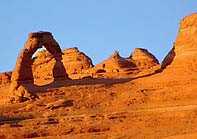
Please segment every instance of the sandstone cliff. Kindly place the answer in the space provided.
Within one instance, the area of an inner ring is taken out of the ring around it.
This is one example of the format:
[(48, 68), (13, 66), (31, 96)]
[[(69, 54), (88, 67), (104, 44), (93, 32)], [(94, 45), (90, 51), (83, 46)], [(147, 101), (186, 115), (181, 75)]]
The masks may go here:
[(181, 21), (180, 26), (176, 40), (172, 49), (163, 61), (162, 64), (162, 69), (167, 68), (167, 70), (176, 72), (186, 72), (197, 71), (197, 14), (193, 14), (186, 17)]

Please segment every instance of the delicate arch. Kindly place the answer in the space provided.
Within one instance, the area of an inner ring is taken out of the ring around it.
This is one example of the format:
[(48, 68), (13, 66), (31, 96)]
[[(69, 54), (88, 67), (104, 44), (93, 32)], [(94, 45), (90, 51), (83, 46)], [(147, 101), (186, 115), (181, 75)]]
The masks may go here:
[(53, 37), (51, 33), (49, 32), (36, 32), (34, 33), (30, 33), (24, 47), (21, 51), (17, 59), (15, 68), (12, 74), (12, 76), (11, 80), (14, 81), (18, 82), (29, 81), (33, 83), (34, 80), (32, 70), (32, 66), (33, 60), (32, 58), (33, 54), (38, 50), (36, 49), (42, 48), (43, 45), (46, 49), (48, 51), (53, 55), (56, 61), (56, 63), (53, 70), (53, 75), (54, 79), (61, 78), (68, 78), (68, 77), (62, 62), (61, 63), (62, 58), (62, 54), (61, 49), (59, 45)]

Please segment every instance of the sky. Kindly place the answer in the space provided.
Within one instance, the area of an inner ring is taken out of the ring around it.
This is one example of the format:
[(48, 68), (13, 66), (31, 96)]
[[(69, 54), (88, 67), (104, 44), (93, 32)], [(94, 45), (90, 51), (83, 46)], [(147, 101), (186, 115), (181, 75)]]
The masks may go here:
[(197, 12), (197, 0), (1, 0), (0, 3), (0, 72), (12, 70), (14, 68), (19, 51), (22, 49), (27, 38), (29, 32), (44, 31), (52, 32), (62, 49), (73, 47), (77, 47), (91, 58), (94, 64), (99, 63), (111, 55), (115, 50), (119, 51), (121, 56), (128, 57), (135, 48), (139, 47), (148, 49), (152, 53), (161, 61), (172, 47), (174, 41), (175, 41), (179, 26), (180, 20), (185, 16)]

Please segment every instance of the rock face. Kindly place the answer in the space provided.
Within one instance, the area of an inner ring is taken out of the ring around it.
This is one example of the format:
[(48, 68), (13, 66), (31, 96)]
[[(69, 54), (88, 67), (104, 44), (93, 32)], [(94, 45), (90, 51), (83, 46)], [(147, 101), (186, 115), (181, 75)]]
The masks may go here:
[(68, 74), (74, 74), (83, 73), (83, 71), (93, 67), (92, 60), (86, 55), (82, 52), (79, 51), (78, 48), (74, 47), (75, 48), (69, 48), (64, 50), (63, 53), (63, 62), (65, 67)]
[(0, 73), (0, 84), (5, 84), (10, 83), (11, 79), (11, 74), (13, 73), (9, 72), (3, 72), (5, 73)]
[(174, 69), (178, 70), (181, 69), (181, 71), (185, 72), (186, 71), (197, 71), (196, 68), (197, 70), (197, 14), (193, 14), (191, 15), (186, 17), (181, 21), (180, 26), (180, 27), (177, 38), (172, 49), (163, 61), (162, 64), (162, 68), (165, 69), (165, 68), (173, 70)]
[(33, 61), (32, 68), (33, 73), (34, 81), (39, 80), (44, 80), (53, 79), (53, 68), (56, 61), (55, 62), (55, 58), (53, 58), (53, 55), (48, 52), (49, 51), (43, 50), (41, 51), (40, 51), (36, 53)]
[(130, 57), (131, 59), (135, 64), (138, 68), (139, 70), (148, 69), (154, 66), (159, 65), (159, 62), (154, 55), (149, 52), (148, 51), (148, 50), (141, 48), (135, 48), (134, 52), (132, 53)]
[(159, 63), (157, 59), (149, 52), (145, 49), (141, 48), (136, 48), (129, 58), (124, 58), (120, 56), (118, 52), (116, 52), (106, 60), (105, 60), (101, 63), (97, 65), (96, 64), (95, 70), (96, 68), (96, 72), (106, 72), (117, 73), (117, 72), (121, 73), (136, 74), (140, 72), (151, 68), (155, 66), (159, 65)]
[[(11, 91), (14, 95), (17, 94), (21, 94), (21, 92), (23, 92), (27, 92), (26, 88), (23, 85), (23, 83), (28, 81), (29, 82), (33, 84), (34, 83), (34, 79), (32, 69), (33, 60), (32, 58), (33, 54), (38, 50), (36, 49), (42, 48), (43, 45), (46, 49), (48, 51), (51, 53), (55, 60), (55, 63), (53, 69), (53, 74), (54, 80), (61, 78), (68, 78), (67, 74), (62, 62), (61, 63), (62, 58), (62, 54), (61, 49), (58, 43), (56, 42), (51, 33), (47, 32), (37, 32), (35, 33), (30, 33), (26, 43), (24, 47), (21, 51), (17, 59), (15, 68), (12, 74), (11, 80), (12, 84), (10, 88), (10, 93)], [(21, 88), (24, 88), (24, 90), (22, 91), (21, 90)]]
[(117, 51), (115, 51), (109, 58), (105, 60), (101, 63), (95, 66), (96, 71), (99, 72), (122, 72), (122, 71), (127, 69), (134, 68), (136, 67), (134, 63), (133, 63), (129, 60), (125, 58), (121, 57)]
[[(84, 73), (88, 69), (93, 67), (92, 60), (86, 55), (82, 52), (79, 51), (78, 48), (74, 47), (75, 48), (69, 48), (64, 50), (63, 53), (62, 58), (62, 62), (67, 73), (70, 77), (73, 74), (80, 74)], [(33, 64), (33, 71), (34, 77), (35, 79), (39, 79), (43, 78), (47, 80), (52, 78), (52, 72), (51, 72), (55, 62), (55, 60), (52, 55), (48, 52), (44, 50), (45, 51), (41, 51), (36, 54), (35, 57)]]

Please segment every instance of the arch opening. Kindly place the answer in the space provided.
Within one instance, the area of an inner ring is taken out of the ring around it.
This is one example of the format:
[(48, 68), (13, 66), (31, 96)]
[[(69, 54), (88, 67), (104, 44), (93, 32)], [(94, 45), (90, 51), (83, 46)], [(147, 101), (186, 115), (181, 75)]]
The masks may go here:
[(41, 54), (46, 52), (47, 50), (43, 45), (42, 47), (37, 49), (36, 51), (32, 56), (32, 60), (33, 60)]

